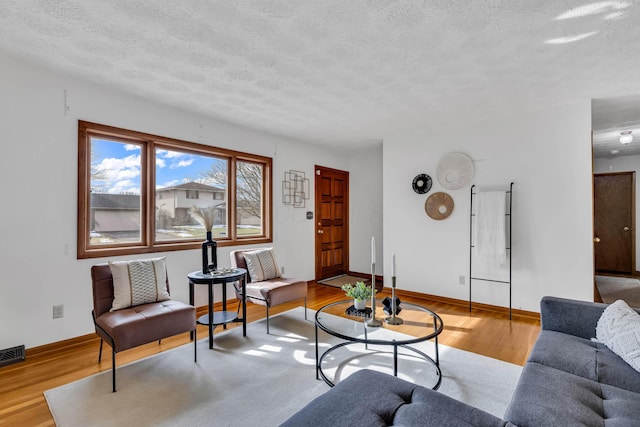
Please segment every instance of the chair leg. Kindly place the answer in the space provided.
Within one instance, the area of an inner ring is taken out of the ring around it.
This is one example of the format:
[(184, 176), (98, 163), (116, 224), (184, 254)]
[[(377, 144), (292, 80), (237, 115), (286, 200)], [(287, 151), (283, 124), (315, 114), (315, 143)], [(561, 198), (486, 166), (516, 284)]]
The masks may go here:
[(266, 316), (267, 330), (267, 334), (271, 333), (270, 332), (269, 325), (269, 307), (270, 306), (266, 305)]
[(307, 318), (307, 297), (305, 297), (304, 300), (305, 316), (305, 320), (309, 320)]
[(101, 362), (102, 353), (103, 345), (103, 341), (101, 338), (99, 349), (99, 353), (98, 362)]
[(115, 394), (116, 390), (116, 353), (114, 349), (112, 349), (112, 375), (113, 391)]

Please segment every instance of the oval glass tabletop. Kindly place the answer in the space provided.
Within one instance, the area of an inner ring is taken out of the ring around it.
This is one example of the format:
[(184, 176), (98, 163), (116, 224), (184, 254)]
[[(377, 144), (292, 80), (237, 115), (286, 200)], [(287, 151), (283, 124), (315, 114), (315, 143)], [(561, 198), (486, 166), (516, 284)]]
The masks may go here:
[[(396, 315), (402, 319), (402, 324), (396, 325), (386, 323), (384, 319), (391, 316), (384, 312), (381, 300), (376, 300), (376, 318), (381, 320), (382, 326), (378, 327), (371, 327), (366, 324), (371, 304), (369, 300), (367, 311), (357, 311), (353, 309), (353, 300), (345, 300), (326, 305), (316, 312), (316, 323), (318, 327), (329, 334), (349, 341), (362, 342), (372, 344), (389, 344), (393, 342), (400, 345), (421, 342), (434, 338), (442, 332), (443, 323), (440, 317), (434, 312), (424, 307), (412, 303), (402, 302), (399, 306), (402, 310)], [(394, 331), (398, 334), (390, 334), (386, 331)]]

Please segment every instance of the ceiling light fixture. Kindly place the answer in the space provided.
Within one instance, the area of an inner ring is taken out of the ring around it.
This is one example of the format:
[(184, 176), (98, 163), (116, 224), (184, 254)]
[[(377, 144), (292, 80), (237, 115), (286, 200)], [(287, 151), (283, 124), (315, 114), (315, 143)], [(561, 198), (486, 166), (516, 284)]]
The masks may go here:
[(620, 143), (625, 144), (625, 145), (631, 143), (633, 140), (633, 135), (631, 135), (632, 131), (630, 130), (626, 130), (628, 131), (621, 131), (620, 134), (621, 134), (620, 139), (619, 138)]

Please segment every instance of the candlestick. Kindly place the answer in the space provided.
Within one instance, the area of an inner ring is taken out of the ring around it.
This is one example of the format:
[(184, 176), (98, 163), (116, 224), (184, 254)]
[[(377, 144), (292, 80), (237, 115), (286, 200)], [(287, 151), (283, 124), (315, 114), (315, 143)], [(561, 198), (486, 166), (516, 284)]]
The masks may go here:
[(395, 253), (392, 253), (392, 277), (395, 278), (396, 276), (396, 258)]
[[(365, 322), (370, 327), (378, 327), (382, 326), (382, 322), (376, 318), (376, 305), (375, 272), (375, 262), (372, 262), (371, 266), (372, 282), (372, 305), (371, 318)], [(372, 249), (373, 247), (374, 241), (372, 237)], [(373, 251), (372, 254), (376, 254)]]
[[(403, 319), (396, 316), (396, 298), (395, 294), (396, 286), (396, 279), (395, 274), (392, 278), (392, 288), (391, 309), (392, 315), (386, 318), (385, 319), (385, 323), (393, 325), (399, 325), (403, 324)], [(395, 257), (394, 260), (395, 261)]]
[(371, 262), (373, 266), (376, 262), (376, 252), (375, 241), (375, 237), (372, 237), (371, 240)]

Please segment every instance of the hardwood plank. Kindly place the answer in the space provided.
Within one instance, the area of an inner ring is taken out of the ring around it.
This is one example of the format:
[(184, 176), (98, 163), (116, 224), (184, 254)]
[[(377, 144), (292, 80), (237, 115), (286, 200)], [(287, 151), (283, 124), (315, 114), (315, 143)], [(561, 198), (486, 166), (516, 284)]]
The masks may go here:
[[(55, 426), (43, 395), (43, 391), (104, 371), (111, 370), (111, 351), (109, 345), (104, 345), (102, 362), (98, 363), (99, 339), (92, 335), (88, 335), (28, 350), (25, 362), (0, 368), (0, 425), (23, 426)], [(520, 365), (524, 364), (540, 330), (539, 320), (530, 313), (514, 313), (513, 320), (509, 321), (508, 314), (501, 310), (493, 310), (489, 305), (476, 308), (470, 313), (467, 306), (452, 300), (413, 293), (402, 295), (402, 300), (424, 305), (439, 314), (443, 320), (445, 327), (439, 339), (442, 344)], [(189, 334), (180, 335), (119, 353), (117, 357), (118, 366), (189, 343)], [(329, 303), (345, 299), (344, 293), (338, 288), (310, 283), (308, 298), (308, 308), (316, 310)], [(248, 323), (265, 317), (265, 307), (248, 303), (247, 310)], [(302, 302), (291, 302), (270, 309), (271, 316), (296, 307)], [(200, 325), (198, 329), (198, 338), (207, 337), (207, 327)], [(237, 302), (230, 302), (227, 310), (236, 310)], [(385, 289), (378, 297), (389, 296), (389, 290)], [(241, 324), (230, 324), (229, 328), (238, 328)], [(216, 333), (222, 328), (218, 327)]]

